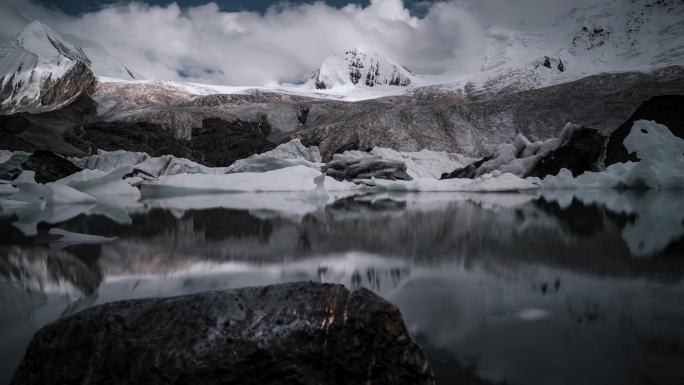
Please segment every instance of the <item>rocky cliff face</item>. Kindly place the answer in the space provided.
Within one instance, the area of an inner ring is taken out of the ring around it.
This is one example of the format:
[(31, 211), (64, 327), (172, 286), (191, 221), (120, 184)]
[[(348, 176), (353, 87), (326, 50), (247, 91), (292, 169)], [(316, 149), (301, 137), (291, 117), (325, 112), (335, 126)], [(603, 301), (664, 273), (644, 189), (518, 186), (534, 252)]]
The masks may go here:
[(66, 105), (83, 92), (91, 91), (96, 79), (89, 67), (90, 61), (81, 48), (67, 42), (53, 30), (41, 22), (35, 21), (24, 28), (20, 34), (0, 47), (0, 113), (8, 113), (25, 111), (32, 112), (49, 111)]
[(649, 73), (602, 74), (545, 88), (492, 96), (470, 97), (432, 89), (417, 91), (411, 95), (387, 98), (349, 104), (328, 102), (311, 104), (306, 122), (296, 133), (306, 143), (319, 145), (324, 159), (330, 159), (332, 154), (351, 149), (368, 150), (375, 146), (388, 147), (404, 151), (414, 151), (424, 148), (462, 153), (471, 156), (482, 156), (490, 154), (499, 145), (512, 142), (518, 132), (535, 141), (556, 137), (567, 122), (595, 128), (605, 133), (615, 129), (644, 101), (655, 95), (672, 94), (684, 94), (684, 71), (680, 66)]
[(388, 86), (411, 86), (414, 75), (400, 65), (393, 62), (374, 50), (354, 49), (346, 52), (342, 56), (334, 55), (329, 57), (322, 63), (321, 67), (315, 74), (312, 79), (311, 85), (318, 89), (330, 89), (336, 87), (354, 86), (363, 87)]

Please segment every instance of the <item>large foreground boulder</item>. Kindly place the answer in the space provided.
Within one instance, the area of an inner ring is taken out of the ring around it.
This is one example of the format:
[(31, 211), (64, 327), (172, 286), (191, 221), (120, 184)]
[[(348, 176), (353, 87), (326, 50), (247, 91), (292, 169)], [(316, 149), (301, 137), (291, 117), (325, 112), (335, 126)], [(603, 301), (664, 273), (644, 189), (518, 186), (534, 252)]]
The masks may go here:
[(434, 384), (433, 375), (425, 354), (408, 335), (398, 308), (367, 290), (350, 291), (340, 285), (308, 283), (294, 283), (272, 286), (203, 293), (178, 297), (121, 301), (93, 307), (44, 327), (35, 335), (11, 384), (257, 384), (261, 385), (316, 384)]

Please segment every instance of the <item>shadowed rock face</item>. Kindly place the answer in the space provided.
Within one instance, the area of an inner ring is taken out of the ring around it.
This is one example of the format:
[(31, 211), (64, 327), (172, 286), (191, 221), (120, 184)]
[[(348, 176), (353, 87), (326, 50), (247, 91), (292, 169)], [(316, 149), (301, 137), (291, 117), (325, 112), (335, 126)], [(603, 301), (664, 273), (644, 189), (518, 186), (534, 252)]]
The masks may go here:
[(32, 152), (39, 150), (46, 150), (65, 155), (82, 156), (86, 154), (63, 139), (64, 135), (81, 126), (86, 121), (95, 115), (97, 106), (91, 97), (83, 92), (67, 106), (57, 110), (36, 114), (24, 112), (7, 115), (0, 115), (0, 134), (4, 138), (0, 143), (0, 149), (17, 150)]
[(591, 128), (584, 127), (575, 131), (567, 142), (540, 159), (538, 162), (526, 176), (538, 177), (542, 178), (548, 175), (557, 175), (559, 171), (563, 168), (570, 170), (575, 177), (587, 171), (598, 171), (601, 157), (604, 153), (605, 143), (607, 138), (597, 131)]
[(22, 165), (23, 169), (27, 170), (31, 170), (35, 172), (35, 181), (39, 183), (44, 183), (53, 182), (73, 174), (82, 170), (69, 161), (58, 155), (48, 151), (41, 151), (34, 152)]
[(82, 93), (91, 93), (95, 84), (95, 77), (88, 65), (79, 61), (63, 76), (55, 80), (48, 79), (42, 85), (40, 93), (40, 102), (42, 106), (57, 105), (69, 101)]
[(268, 151), (275, 148), (275, 144), (271, 143), (267, 138), (270, 132), (270, 126), (263, 121), (249, 122), (240, 120), (229, 122), (216, 118), (204, 119), (200, 128), (193, 128), (190, 144), (192, 152), (192, 159), (203, 164), (211, 166), (227, 166), (239, 159), (247, 158), (252, 155)]
[(369, 150), (376, 146), (388, 147), (401, 151), (415, 151), (425, 148), (438, 151), (456, 152), (475, 157), (488, 155), (500, 145), (512, 142), (519, 132), (534, 141), (557, 137), (567, 122), (595, 128), (603, 133), (608, 133), (625, 121), (642, 102), (656, 95), (671, 94), (684, 94), (684, 72), (680, 66), (648, 74), (640, 73), (602, 74), (545, 88), (499, 95), (483, 95), (473, 99), (438, 89), (419, 89), (410, 95), (385, 98), (354, 103), (345, 103), (328, 101), (312, 103), (304, 127), (295, 133), (306, 143), (319, 146), (324, 161), (330, 160), (333, 154), (352, 149)]
[(425, 354), (408, 335), (398, 309), (368, 290), (349, 291), (339, 284), (294, 283), (281, 285), (196, 294), (178, 297), (121, 301), (93, 307), (44, 327), (35, 336), (11, 384), (59, 384), (78, 383), (101, 384), (275, 384), (434, 384), (433, 376)]
[(478, 169), (486, 162), (492, 159), (492, 156), (487, 156), (468, 165), (462, 168), (457, 169), (449, 173), (443, 173), (440, 179), (445, 180), (445, 179), (466, 178), (476, 178)]
[(189, 150), (178, 143), (171, 133), (154, 123), (142, 122), (131, 123), (127, 122), (113, 121), (115, 122), (97, 122), (86, 124), (64, 134), (65, 141), (87, 153), (95, 153), (97, 149), (112, 151), (123, 149), (130, 151), (146, 152), (152, 156), (169, 155), (180, 157), (189, 157)]
[(606, 153), (605, 166), (622, 162), (639, 160), (635, 154), (629, 154), (623, 144), (624, 139), (627, 137), (631, 130), (635, 121), (640, 120), (653, 120), (668, 127), (671, 132), (676, 136), (684, 139), (684, 95), (666, 95), (664, 96), (656, 96), (643, 103), (634, 113), (631, 117), (610, 135), (606, 148)]
[(193, 160), (208, 166), (228, 166), (236, 160), (273, 149), (276, 146), (267, 139), (270, 127), (263, 122), (257, 122), (237, 120), (228, 122), (218, 118), (204, 119), (201, 127), (192, 128), (191, 139), (178, 139), (172, 133), (156, 123), (116, 121), (112, 122), (98, 121), (65, 133), (64, 137), (67, 142), (87, 153), (95, 153), (96, 149), (111, 151), (123, 149), (130, 151), (145, 152), (152, 156), (172, 155)]

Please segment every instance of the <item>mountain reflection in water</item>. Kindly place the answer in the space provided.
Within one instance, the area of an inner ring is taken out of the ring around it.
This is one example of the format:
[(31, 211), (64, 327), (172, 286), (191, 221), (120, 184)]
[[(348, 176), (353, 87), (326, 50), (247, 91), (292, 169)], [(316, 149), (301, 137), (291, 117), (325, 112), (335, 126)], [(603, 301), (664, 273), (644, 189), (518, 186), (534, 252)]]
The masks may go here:
[(0, 216), (0, 381), (8, 382), (33, 334), (42, 325), (87, 307), (119, 299), (187, 294), (193, 292), (303, 280), (338, 282), (353, 288), (368, 287), (398, 305), (413, 335), (429, 353), (439, 384), (462, 383), (563, 384), (646, 383), (681, 384), (684, 379), (684, 204), (680, 192), (621, 192), (601, 190), (543, 192), (539, 194), (403, 194), (357, 195), (312, 201), (297, 194), (235, 194), (179, 197), (144, 201), (133, 207), (52, 208), (58, 217), (35, 216), (14, 212)]

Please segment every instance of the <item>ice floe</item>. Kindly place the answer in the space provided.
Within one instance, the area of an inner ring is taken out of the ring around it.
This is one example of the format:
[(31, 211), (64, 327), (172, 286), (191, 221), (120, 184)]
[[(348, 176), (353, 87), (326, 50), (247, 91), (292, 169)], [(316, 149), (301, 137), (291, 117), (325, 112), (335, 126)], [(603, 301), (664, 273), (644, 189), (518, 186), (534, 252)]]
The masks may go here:
[(435, 192), (497, 192), (516, 191), (536, 189), (538, 186), (534, 179), (523, 179), (515, 175), (508, 173), (502, 174), (497, 171), (474, 179), (452, 179), (440, 180), (432, 178), (426, 178), (416, 179), (409, 181), (397, 181), (377, 179), (372, 179), (366, 183), (371, 186), (389, 190), (398, 191)]
[(613, 164), (599, 172), (586, 172), (574, 178), (568, 170), (564, 169), (555, 176), (546, 176), (540, 184), (545, 188), (639, 188), (662, 189), (684, 189), (684, 141), (672, 134), (666, 126), (650, 121), (640, 120), (635, 122), (630, 133), (623, 142), (628, 152), (636, 154), (640, 161)]
[(124, 176), (131, 173), (134, 169), (130, 166), (121, 166), (107, 172), (87, 169), (73, 174), (68, 177), (59, 180), (54, 183), (65, 185), (92, 196), (99, 197), (106, 199), (122, 199), (132, 201), (137, 201), (140, 197), (140, 191), (123, 180)]
[[(224, 192), (311, 192), (318, 188), (314, 179), (323, 175), (320, 171), (300, 165), (258, 173), (250, 172), (218, 175), (196, 174), (189, 174), (169, 175), (160, 177), (155, 180), (144, 183), (141, 187), (146, 197), (182, 195), (201, 193)], [(340, 191), (356, 189), (356, 184), (349, 182), (341, 182), (329, 177), (325, 177), (322, 183), (326, 191)]]
[(4, 199), (0, 199), (0, 207), (2, 211), (16, 215), (18, 219), (12, 224), (28, 236), (37, 234), (37, 226), (39, 222), (60, 223), (99, 206), (104, 213), (117, 212), (116, 216), (121, 217), (120, 210), (115, 207), (125, 207), (133, 204), (140, 199), (140, 191), (123, 180), (123, 176), (131, 171), (130, 166), (124, 166), (113, 170), (107, 173), (97, 170), (84, 170), (68, 177), (54, 182), (43, 184), (35, 182), (33, 171), (24, 171), (11, 183), (15, 190)]
[(370, 154), (389, 160), (403, 161), (406, 166), (406, 171), (408, 175), (415, 179), (426, 178), (432, 178), (439, 179), (442, 174), (464, 166), (470, 159), (459, 154), (449, 153), (442, 151), (433, 151), (425, 149), (417, 152), (400, 152), (389, 148), (375, 147), (370, 152)]
[(244, 159), (237, 160), (231, 165), (225, 169), (225, 173), (258, 172), (263, 172), (300, 165), (312, 168), (316, 170), (320, 170), (322, 165), (321, 160), (321, 155), (317, 146), (305, 147), (299, 139), (295, 139), (280, 145), (274, 149), (260, 154), (256, 154)]
[(152, 179), (164, 175), (172, 175), (184, 173), (218, 174), (224, 172), (225, 168), (215, 167), (208, 167), (184, 158), (180, 158), (170, 155), (166, 155), (154, 157), (142, 152), (134, 152), (121, 150), (115, 151), (106, 151), (98, 150), (97, 154), (86, 157), (68, 159), (75, 165), (84, 169), (98, 170), (108, 172), (120, 167), (127, 166), (132, 167), (134, 173), (147, 179)]

